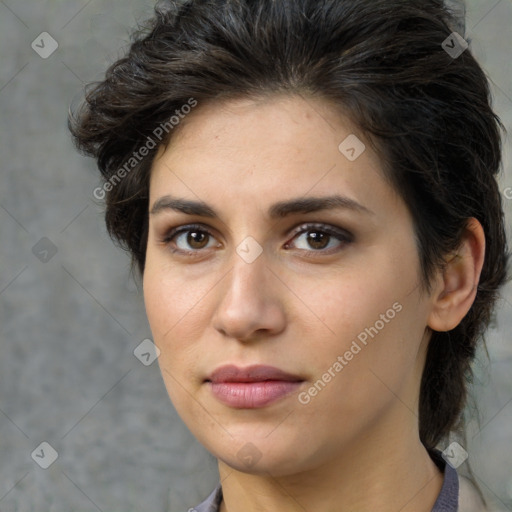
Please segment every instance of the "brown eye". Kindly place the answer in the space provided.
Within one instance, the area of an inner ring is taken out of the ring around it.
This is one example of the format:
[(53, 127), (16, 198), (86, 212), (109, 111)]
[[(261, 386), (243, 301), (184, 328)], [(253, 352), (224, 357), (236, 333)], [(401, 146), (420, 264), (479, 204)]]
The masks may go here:
[(317, 231), (310, 231), (307, 238), (307, 243), (315, 249), (325, 249), (331, 237), (329, 234), (324, 233)]
[(203, 249), (205, 249), (216, 246), (208, 243), (215, 240), (212, 234), (204, 228), (200, 226), (189, 225), (172, 230), (163, 240), (165, 244), (170, 246), (173, 252), (188, 253), (198, 252)]
[(295, 234), (293, 245), (294, 247), (311, 253), (316, 252), (333, 252), (340, 249), (345, 245), (353, 241), (353, 236), (347, 231), (325, 225), (314, 224), (304, 226)]
[(191, 247), (195, 249), (200, 249), (205, 247), (205, 241), (208, 242), (209, 235), (203, 231), (193, 230), (189, 230), (186, 239), (186, 243)]

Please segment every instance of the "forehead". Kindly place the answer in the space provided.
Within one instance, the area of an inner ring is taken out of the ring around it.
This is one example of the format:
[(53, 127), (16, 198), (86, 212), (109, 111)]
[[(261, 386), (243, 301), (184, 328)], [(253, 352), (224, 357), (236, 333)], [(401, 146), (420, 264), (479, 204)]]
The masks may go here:
[(263, 99), (246, 99), (200, 105), (182, 121), (167, 147), (161, 147), (153, 163), (150, 188), (150, 207), (164, 193), (192, 199), (210, 198), (220, 209), (231, 205), (270, 204), (286, 197), (296, 197), (308, 195), (319, 196), (340, 193), (360, 202), (391, 199), (393, 192), (383, 177), (381, 163), (365, 138), (341, 111), (325, 100), (298, 96), (277, 96)]

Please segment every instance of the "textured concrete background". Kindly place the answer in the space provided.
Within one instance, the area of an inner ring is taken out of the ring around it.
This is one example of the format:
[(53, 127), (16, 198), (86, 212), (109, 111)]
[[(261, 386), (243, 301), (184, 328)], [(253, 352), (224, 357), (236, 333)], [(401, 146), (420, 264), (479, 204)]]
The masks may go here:
[[(101, 79), (106, 66), (122, 54), (131, 27), (151, 14), (154, 2), (141, 0), (68, 0), (24, 1), (0, 0), (0, 179), (0, 345), (0, 512), (56, 511), (158, 512), (186, 510), (204, 498), (217, 483), (216, 462), (189, 434), (167, 398), (157, 365), (144, 366), (132, 353), (141, 341), (151, 336), (144, 313), (141, 291), (130, 277), (128, 256), (111, 244), (104, 230), (101, 208), (93, 201), (92, 191), (99, 182), (93, 162), (74, 153), (66, 127), (67, 106), (81, 94), (82, 83)], [(495, 328), (488, 336), (489, 360), (481, 356), (472, 393), (480, 417), (469, 407), (470, 427), (466, 449), (477, 479), (488, 496), (496, 502), (496, 510), (512, 510), (512, 344), (510, 339), (512, 292), (510, 285), (504, 291)], [(512, 73), (510, 61), (512, 13), (512, 0), (473, 0), (468, 3), (467, 35), (472, 39), (472, 49), (492, 79), (496, 109), (510, 132), (512, 125)], [(502, 189), (512, 185), (509, 140), (506, 149)], [(44, 49), (40, 42), (42, 32), (47, 32), (58, 42), (58, 49), (46, 59), (37, 54), (52, 49), (46, 35)], [(52, 450), (41, 442), (47, 442), (57, 451), (58, 459), (46, 470), (38, 466), (51, 461)], [(505, 201), (510, 226), (511, 203)]]

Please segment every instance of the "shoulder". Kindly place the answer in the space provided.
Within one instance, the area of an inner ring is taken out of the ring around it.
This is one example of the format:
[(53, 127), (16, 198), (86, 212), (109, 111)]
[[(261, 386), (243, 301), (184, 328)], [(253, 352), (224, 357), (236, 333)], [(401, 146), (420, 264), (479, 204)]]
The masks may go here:
[(444, 459), (443, 454), (439, 449), (429, 450), (430, 456), (444, 475), (442, 489), (431, 512), (491, 512), (485, 507), (479, 492), (470, 479), (458, 473), (457, 469)]

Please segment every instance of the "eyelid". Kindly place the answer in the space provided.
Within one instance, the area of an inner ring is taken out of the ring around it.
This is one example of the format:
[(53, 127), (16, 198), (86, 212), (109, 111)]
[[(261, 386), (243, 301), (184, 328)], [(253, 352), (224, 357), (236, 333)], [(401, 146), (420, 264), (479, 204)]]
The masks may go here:
[(298, 234), (305, 232), (317, 230), (346, 240), (347, 241), (353, 241), (354, 237), (350, 232), (342, 228), (337, 227), (329, 224), (323, 223), (314, 223), (308, 222), (310, 223), (303, 223), (293, 230), (293, 235), (294, 237)]
[[(327, 249), (314, 250), (300, 249), (301, 251), (309, 256), (316, 256), (320, 257), (334, 254), (340, 251), (345, 245), (353, 242), (354, 238), (353, 234), (346, 230), (329, 224), (321, 223), (307, 223), (301, 225), (293, 231), (292, 242), (299, 235), (304, 233), (317, 231), (327, 234), (330, 238), (334, 238), (339, 241), (339, 245), (333, 248)], [(285, 246), (289, 246), (289, 242), (287, 242)]]
[[(203, 224), (191, 223), (193, 224), (180, 225), (176, 227), (169, 230), (161, 237), (160, 242), (167, 246), (170, 245), (171, 241), (175, 238), (183, 233), (194, 230), (206, 233), (209, 237), (215, 238), (215, 236), (210, 228)], [(185, 254), (197, 253), (198, 254), (204, 250), (185, 250), (176, 248), (171, 251), (173, 252)]]
[(211, 229), (205, 225), (201, 224), (192, 223), (192, 224), (179, 225), (166, 231), (162, 238), (162, 241), (168, 241), (175, 237), (178, 234), (196, 229), (196, 230), (205, 232), (212, 236), (214, 236)]

